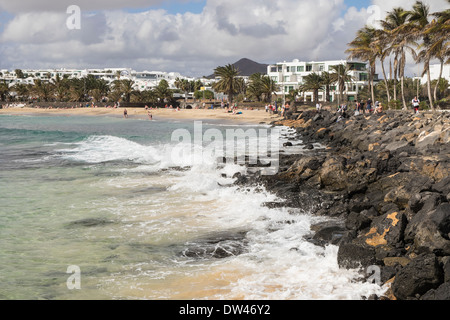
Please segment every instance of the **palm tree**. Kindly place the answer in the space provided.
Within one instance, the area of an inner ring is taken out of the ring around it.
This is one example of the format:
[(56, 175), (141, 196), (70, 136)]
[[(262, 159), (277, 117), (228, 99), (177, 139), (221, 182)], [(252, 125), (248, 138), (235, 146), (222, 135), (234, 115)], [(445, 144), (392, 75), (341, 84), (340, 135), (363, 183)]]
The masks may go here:
[(44, 101), (49, 101), (52, 96), (53, 98), (54, 94), (54, 85), (50, 82), (43, 81), (39, 79), (37, 79), (36, 81), (35, 79), (35, 84), (33, 90), (38, 96), (38, 97)]
[(8, 84), (4, 79), (1, 83), (0, 81), (0, 101), (6, 101), (9, 96), (10, 92), (10, 89)]
[(159, 83), (155, 90), (156, 95), (160, 100), (165, 101), (171, 100), (173, 98), (173, 94), (172, 90), (170, 90), (168, 82), (164, 79), (162, 79)]
[(349, 65), (340, 64), (340, 65), (331, 66), (331, 70), (332, 70), (331, 76), (333, 83), (337, 83), (338, 88), (339, 92), (338, 104), (340, 105), (342, 103), (343, 99), (343, 93), (345, 90), (345, 84), (348, 82), (353, 80), (352, 76), (350, 74), (350, 69)]
[(24, 101), (28, 99), (28, 96), (30, 91), (27, 84), (18, 83), (14, 85), (13, 89), (16, 93), (17, 98), (18, 97), (20, 101)]
[(322, 81), (322, 77), (318, 74), (314, 72), (308, 75), (303, 78), (304, 82), (302, 86), (302, 90), (307, 91), (312, 91), (313, 93), (313, 97), (314, 103), (318, 103), (319, 100), (318, 97), (319, 90), (323, 87)]
[(378, 58), (379, 58), (383, 74), (384, 82), (386, 90), (389, 109), (390, 107), (391, 97), (390, 93), (389, 82), (387, 78), (385, 69), (384, 62), (386, 58), (390, 53), (391, 47), (390, 49), (389, 42), (390, 42), (389, 35), (384, 29), (377, 29), (376, 32), (375, 41), (373, 45)]
[(134, 90), (134, 84), (135, 84), (133, 80), (125, 79), (120, 81), (120, 90), (124, 96), (124, 101), (126, 102), (130, 102), (131, 96), (133, 94)]
[(400, 47), (396, 44), (401, 40), (401, 36), (399, 31), (407, 22), (408, 14), (409, 13), (399, 6), (388, 13), (384, 20), (380, 21), (383, 28), (387, 35), (391, 40), (389, 44), (391, 45), (390, 51), (392, 51), (394, 55), (393, 75), (394, 85), (393, 83), (394, 90), (393, 95), (393, 99), (397, 101), (397, 87), (398, 75), (401, 74), (399, 63), (399, 60), (402, 55), (403, 48)]
[(59, 74), (56, 74), (56, 75), (55, 79), (51, 80), (54, 85), (55, 93), (58, 101), (64, 101), (66, 98), (68, 94), (69, 84), (67, 78), (61, 78)]
[(25, 76), (22, 70), (20, 69), (15, 69), (15, 73), (17, 78), (22, 79), (26, 78), (25, 77)]
[(268, 75), (262, 77), (261, 82), (261, 90), (263, 98), (266, 102), (271, 102), (273, 93), (278, 91), (278, 86), (275, 81), (270, 78)]
[(191, 81), (191, 87), (194, 92), (201, 89), (201, 88), (205, 86), (204, 85), (201, 80), (197, 80), (195, 81)]
[(322, 79), (322, 84), (325, 88), (325, 97), (326, 102), (330, 102), (330, 88), (333, 83), (333, 80), (330, 72), (323, 71), (321, 75)]
[(70, 79), (68, 80), (69, 92), (69, 100), (72, 102), (80, 102), (85, 101), (85, 83), (83, 79), (79, 79), (75, 78), (74, 79)]
[(234, 94), (241, 91), (242, 87), (242, 83), (238, 79), (240, 72), (234, 65), (229, 64), (225, 66), (221, 66), (217, 67), (214, 71), (215, 76), (220, 78), (219, 82), (214, 83), (213, 87), (216, 91), (224, 93), (228, 95), (228, 99), (230, 104), (232, 104)]
[(448, 36), (450, 29), (450, 9), (440, 12), (433, 13), (434, 19), (429, 24), (423, 32), (425, 37), (426, 35), (429, 40), (429, 44), (427, 49), (430, 56), (437, 58), (440, 62), (440, 73), (436, 85), (434, 89), (434, 100), (437, 101), (437, 90), (442, 78), (443, 68), (445, 63), (449, 63), (450, 51), (450, 42)]
[(155, 90), (145, 90), (143, 91), (142, 92), (142, 96), (143, 102), (156, 103), (158, 98)]
[(403, 109), (407, 108), (404, 91), (405, 68), (406, 66), (406, 50), (408, 50), (415, 56), (416, 54), (412, 46), (413, 45), (417, 46), (415, 42), (416, 36), (414, 28), (408, 21), (411, 13), (408, 11), (403, 11), (400, 18), (402, 19), (403, 23), (398, 26), (397, 28), (392, 31), (394, 49), (398, 55), (398, 75), (400, 76), (401, 84), (401, 93), (402, 97)]
[(246, 92), (246, 94), (250, 97), (256, 98), (258, 102), (262, 100), (263, 90), (262, 86), (262, 82), (263, 74), (259, 73), (254, 73), (256, 74), (252, 74), (249, 78), (249, 83)]
[(409, 12), (409, 16), (408, 21), (412, 28), (410, 31), (412, 35), (417, 38), (422, 37), (423, 42), (422, 45), (418, 46), (419, 48), (423, 48), (418, 54), (417, 60), (424, 62), (423, 74), (427, 73), (427, 85), (429, 101), (431, 109), (434, 110), (433, 99), (431, 92), (430, 60), (433, 58), (433, 53), (430, 49), (431, 45), (430, 36), (428, 33), (424, 32), (429, 23), (428, 16), (429, 18), (429, 6), (425, 5), (422, 1), (417, 1), (413, 6), (413, 10)]
[[(348, 44), (350, 48), (345, 51), (349, 54), (349, 58), (356, 58), (368, 62), (369, 66), (369, 82), (370, 90), (372, 97), (372, 101), (375, 101), (374, 92), (374, 79), (375, 73), (376, 61), (378, 54), (378, 49), (374, 46), (376, 35), (376, 29), (369, 26), (365, 26), (365, 27), (357, 31), (357, 34), (354, 40)], [(340, 72), (344, 71), (341, 68)]]
[(175, 82), (175, 85), (176, 87), (184, 92), (185, 102), (185, 108), (187, 105), (187, 95), (190, 90), (191, 90), (191, 84), (188, 80), (184, 79), (180, 80), (182, 79), (177, 78)]

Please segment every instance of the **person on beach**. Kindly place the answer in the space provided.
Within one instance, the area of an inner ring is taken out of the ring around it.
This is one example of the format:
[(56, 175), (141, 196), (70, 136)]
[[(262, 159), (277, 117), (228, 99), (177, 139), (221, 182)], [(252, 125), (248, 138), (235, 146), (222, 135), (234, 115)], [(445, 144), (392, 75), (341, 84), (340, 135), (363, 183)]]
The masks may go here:
[(316, 111), (319, 112), (321, 111), (322, 105), (321, 103), (317, 102), (316, 105)]
[(364, 100), (361, 100), (360, 105), (360, 113), (364, 113), (364, 107), (365, 103)]
[(382, 104), (380, 101), (375, 109), (375, 113), (380, 114), (384, 111), (383, 110)]
[(152, 114), (149, 110), (148, 112), (148, 116), (150, 120), (153, 120)]
[(372, 100), (369, 98), (367, 101), (366, 111), (369, 115), (372, 111)]
[(415, 114), (419, 113), (419, 109), (420, 103), (419, 99), (416, 97), (414, 97), (413, 101), (412, 99), (412, 104), (414, 109), (414, 113), (417, 113)]
[(128, 113), (127, 109), (124, 109), (124, 118), (128, 118)]

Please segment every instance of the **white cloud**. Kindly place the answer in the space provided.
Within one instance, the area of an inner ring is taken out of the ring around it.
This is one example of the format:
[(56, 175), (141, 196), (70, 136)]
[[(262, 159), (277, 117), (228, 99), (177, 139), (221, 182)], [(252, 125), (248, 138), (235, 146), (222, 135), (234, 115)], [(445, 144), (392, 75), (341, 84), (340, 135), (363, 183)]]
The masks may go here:
[[(12, 20), (8, 22), (0, 36), (0, 68), (33, 67), (98, 67), (126, 66), (141, 70), (178, 71), (187, 75), (209, 75), (215, 67), (236, 61), (241, 58), (246, 57), (259, 62), (272, 63), (284, 60), (301, 59), (312, 60), (345, 58), (346, 45), (371, 16), (366, 9), (349, 8), (343, 15), (344, 0), (249, 0), (244, 2), (240, 0), (209, 0), (201, 13), (168, 14), (165, 10), (151, 10), (135, 13), (115, 9), (122, 7), (123, 1), (79, 1), (80, 6), (94, 10), (101, 7), (102, 2), (107, 10), (91, 13), (82, 10), (81, 30), (68, 30), (65, 23), (68, 16), (65, 10), (59, 12), (51, 9), (51, 1), (44, 0), (14, 1), (0, 0), (0, 7), (16, 13)], [(159, 1), (128, 0), (127, 7), (148, 6)], [(61, 7), (67, 6), (74, 1), (61, 0)], [(382, 10), (391, 10), (383, 2)], [(39, 11), (34, 2), (40, 2)], [(378, 0), (373, 0), (374, 4), (382, 3)]]
[[(386, 14), (386, 12), (391, 11), (393, 8), (400, 7), (404, 8), (406, 10), (411, 10), (413, 5), (416, 1), (406, 0), (388, 0), (390, 1), (382, 0), (372, 0), (373, 5), (380, 7), (382, 19)], [(436, 12), (441, 10), (448, 9), (449, 7), (447, 0), (423, 0), (423, 2), (430, 6), (430, 13)]]

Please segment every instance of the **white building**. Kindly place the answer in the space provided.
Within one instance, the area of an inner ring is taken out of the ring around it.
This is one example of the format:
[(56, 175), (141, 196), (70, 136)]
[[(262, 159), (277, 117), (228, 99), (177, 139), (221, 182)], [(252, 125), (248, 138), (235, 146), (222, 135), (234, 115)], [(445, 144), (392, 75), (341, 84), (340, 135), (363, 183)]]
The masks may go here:
[(163, 79), (167, 81), (171, 89), (175, 89), (175, 81), (177, 78), (191, 80), (191, 78), (185, 77), (178, 73), (171, 72), (149, 71), (138, 72), (129, 68), (106, 68), (102, 69), (41, 69), (37, 70), (31, 69), (25, 69), (21, 70), (23, 74), (23, 78), (19, 78), (15, 71), (1, 70), (0, 73), (0, 81), (5, 81), (9, 86), (13, 86), (18, 83), (33, 84), (35, 80), (48, 81), (55, 80), (58, 75), (61, 78), (66, 77), (70, 79), (80, 79), (88, 76), (89, 75), (93, 76), (97, 79), (103, 79), (109, 84), (118, 79), (128, 79), (134, 81), (134, 88), (141, 91), (155, 88)]
[[(352, 101), (356, 99), (360, 90), (368, 84), (368, 71), (366, 68), (366, 63), (354, 61), (340, 60), (323, 61), (315, 62), (306, 62), (295, 59), (291, 62), (280, 62), (276, 64), (268, 66), (267, 71), (268, 76), (278, 84), (281, 90), (275, 94), (279, 96), (288, 94), (292, 90), (297, 90), (304, 81), (304, 77), (315, 72), (320, 75), (324, 72), (332, 72), (332, 66), (343, 64), (350, 67), (350, 74), (354, 80), (345, 85), (345, 89), (344, 94), (348, 95), (348, 100)], [(337, 85), (332, 85), (330, 89), (330, 97), (332, 101), (337, 100), (338, 90)], [(313, 101), (313, 92), (305, 92), (305, 101)], [(319, 101), (325, 101), (326, 97), (325, 88), (323, 91), (319, 91)]]
[[(431, 81), (436, 80), (439, 78), (440, 71), (441, 65), (439, 64), (432, 64), (434, 65), (430, 65), (430, 71)], [(442, 78), (444, 78), (450, 82), (450, 65), (448, 64), (443, 66)], [(421, 79), (421, 84), (426, 84), (428, 81), (427, 74), (425, 74)]]

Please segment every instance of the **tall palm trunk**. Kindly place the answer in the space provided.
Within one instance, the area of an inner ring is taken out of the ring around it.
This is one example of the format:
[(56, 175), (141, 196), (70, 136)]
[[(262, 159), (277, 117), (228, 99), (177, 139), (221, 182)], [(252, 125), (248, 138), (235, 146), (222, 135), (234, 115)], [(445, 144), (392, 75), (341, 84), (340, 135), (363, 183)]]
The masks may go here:
[(391, 99), (390, 95), (388, 82), (386, 76), (385, 68), (384, 63), (384, 58), (379, 62), (381, 62), (381, 66), (383, 74), (385, 86), (386, 86), (386, 89), (388, 101), (389, 110), (390, 108), (390, 103)]
[[(437, 90), (442, 77), (444, 64), (444, 59), (440, 59), (440, 71), (439, 75), (438, 80), (434, 89), (434, 101), (436, 102), (438, 101), (437, 96)], [(436, 105), (437, 108), (439, 108), (439, 105)]]
[(397, 82), (398, 76), (397, 78), (398, 72), (398, 53), (396, 53), (394, 59), (394, 78), (393, 76), (394, 84), (394, 100), (397, 100)]
[(429, 101), (431, 110), (434, 112), (435, 111), (433, 103), (433, 98), (431, 88), (431, 77), (429, 65), (429, 61), (426, 61), (425, 64), (426, 64), (427, 76), (427, 86)]
[(372, 61), (371, 64), (370, 76), (371, 90), (371, 97), (374, 104), (375, 102), (374, 85), (374, 78), (376, 70), (376, 61)]
[(402, 97), (403, 109), (406, 110), (407, 108), (404, 91), (404, 74), (406, 63), (406, 55), (404, 51), (403, 50), (400, 65), (401, 86), (401, 93)]

